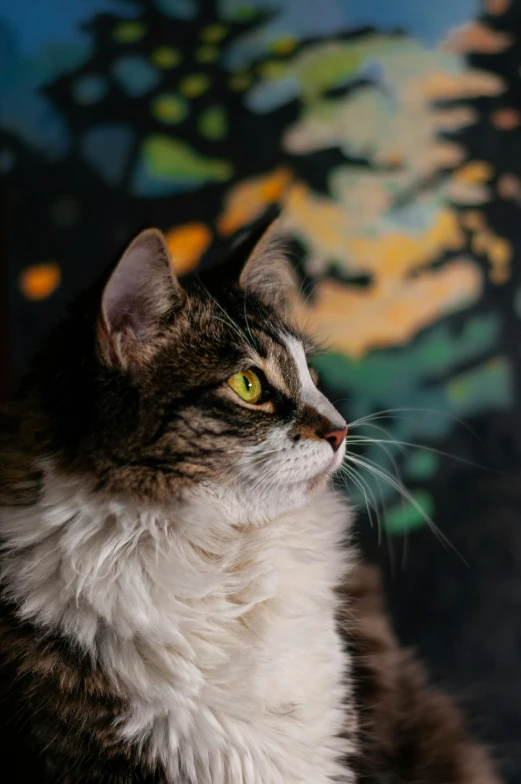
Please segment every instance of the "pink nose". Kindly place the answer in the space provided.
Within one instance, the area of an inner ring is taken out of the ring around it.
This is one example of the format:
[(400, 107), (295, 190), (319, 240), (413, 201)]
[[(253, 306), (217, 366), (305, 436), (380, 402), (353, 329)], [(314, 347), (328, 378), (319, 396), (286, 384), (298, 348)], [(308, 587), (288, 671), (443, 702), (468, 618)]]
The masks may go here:
[(335, 453), (342, 444), (347, 434), (348, 430), (347, 426), (341, 428), (336, 428), (330, 431), (323, 436), (331, 445)]

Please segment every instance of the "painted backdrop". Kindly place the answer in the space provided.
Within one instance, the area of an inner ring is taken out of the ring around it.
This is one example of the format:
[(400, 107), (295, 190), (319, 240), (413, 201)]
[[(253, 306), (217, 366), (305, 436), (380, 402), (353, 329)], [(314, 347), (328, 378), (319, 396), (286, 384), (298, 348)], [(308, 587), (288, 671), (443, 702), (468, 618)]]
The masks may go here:
[[(319, 0), (24, 0), (0, 0), (0, 161), (4, 237), (8, 266), (10, 360), (16, 381), (41, 335), (76, 291), (88, 283), (141, 227), (158, 224), (165, 231), (178, 273), (213, 261), (228, 247), (235, 233), (272, 202), (283, 200), (302, 279), (301, 318), (329, 343), (327, 352), (316, 361), (323, 386), (354, 427), (348, 489), (360, 506), (359, 535), (368, 552), (385, 563), (401, 636), (417, 644), (465, 701), (472, 686), (482, 705), (496, 698), (495, 718), (477, 731), (494, 743), (507, 771), (517, 771), (514, 739), (521, 728), (521, 710), (502, 695), (503, 679), (491, 696), (482, 684), (501, 669), (519, 682), (518, 643), (510, 631), (508, 668), (494, 646), (504, 628), (492, 632), (502, 606), (499, 597), (487, 620), (471, 611), (483, 592), (497, 597), (498, 574), (513, 574), (508, 600), (521, 610), (511, 539), (462, 519), (493, 469), (510, 473), (520, 465), (521, 214), (521, 0)], [(449, 611), (464, 584), (466, 608)], [(480, 573), (483, 562), (494, 564), (487, 576)], [(405, 500), (396, 489), (397, 481), (407, 488)]]

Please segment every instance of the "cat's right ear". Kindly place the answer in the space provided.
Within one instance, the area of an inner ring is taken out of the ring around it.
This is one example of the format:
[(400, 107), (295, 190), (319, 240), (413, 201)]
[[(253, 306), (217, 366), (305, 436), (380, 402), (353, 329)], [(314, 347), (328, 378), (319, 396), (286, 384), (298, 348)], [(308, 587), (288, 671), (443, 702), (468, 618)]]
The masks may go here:
[(107, 364), (123, 368), (145, 363), (154, 352), (161, 329), (171, 312), (183, 303), (184, 293), (174, 273), (171, 258), (163, 235), (158, 229), (148, 229), (141, 232), (126, 249), (104, 288), (98, 322), (98, 342), (102, 358)]

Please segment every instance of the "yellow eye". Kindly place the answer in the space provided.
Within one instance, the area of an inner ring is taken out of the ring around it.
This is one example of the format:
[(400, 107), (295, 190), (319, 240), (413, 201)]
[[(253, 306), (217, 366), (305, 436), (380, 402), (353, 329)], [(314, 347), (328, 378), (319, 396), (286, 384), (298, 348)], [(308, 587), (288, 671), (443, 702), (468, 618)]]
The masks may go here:
[(253, 370), (249, 369), (235, 374), (226, 380), (229, 385), (243, 400), (251, 404), (256, 404), (260, 400), (262, 393), (262, 385), (260, 379)]

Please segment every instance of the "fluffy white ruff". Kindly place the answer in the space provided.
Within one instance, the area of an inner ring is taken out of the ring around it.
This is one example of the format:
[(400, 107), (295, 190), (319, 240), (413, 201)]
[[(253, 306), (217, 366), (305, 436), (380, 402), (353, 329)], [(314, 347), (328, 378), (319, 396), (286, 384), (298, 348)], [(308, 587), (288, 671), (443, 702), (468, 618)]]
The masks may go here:
[(330, 490), (323, 491), (298, 510), (281, 516), (262, 526), (252, 526), (227, 510), (225, 501), (204, 492), (174, 510), (144, 508), (127, 501), (101, 499), (80, 480), (60, 477), (48, 463), (42, 501), (30, 509), (1, 509), (0, 531), (7, 544), (1, 573), (21, 617), (63, 632), (91, 653), (131, 700), (131, 712), (121, 718), (121, 735), (142, 747), (147, 758), (161, 760), (173, 782), (179, 778), (194, 784), (325, 784), (332, 781), (351, 782), (355, 779), (339, 760), (352, 750), (338, 735), (347, 723), (349, 663), (335, 626), (335, 586), (343, 579), (348, 563), (344, 542), (349, 514), (343, 501)]

